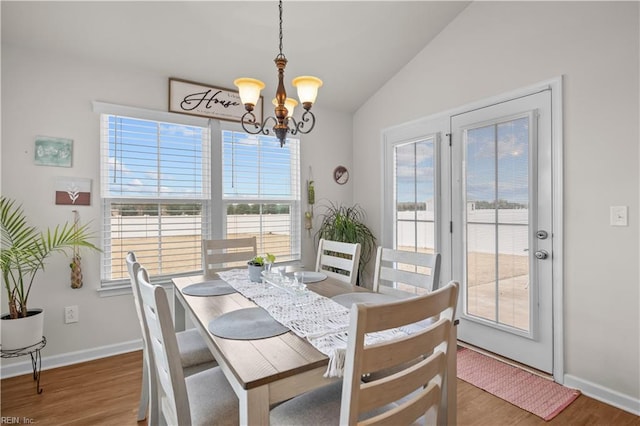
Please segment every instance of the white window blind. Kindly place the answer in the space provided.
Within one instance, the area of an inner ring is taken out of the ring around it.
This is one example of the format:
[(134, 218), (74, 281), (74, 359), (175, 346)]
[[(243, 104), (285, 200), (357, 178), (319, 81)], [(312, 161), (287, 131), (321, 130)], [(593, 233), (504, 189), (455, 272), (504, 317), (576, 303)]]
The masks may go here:
[(236, 238), (256, 235), (259, 254), (270, 253), (275, 254), (277, 263), (300, 259), (301, 244), (300, 203), (300, 159), (298, 139), (288, 139), (283, 148), (276, 137), (262, 135), (254, 135), (228, 130), (222, 130), (223, 200), (226, 209), (225, 224), (227, 238)]
[(101, 119), (101, 195), (103, 203), (103, 251), (102, 280), (106, 283), (115, 283), (128, 279), (125, 257), (128, 251), (134, 251), (142, 265), (156, 278), (201, 271), (201, 239), (208, 234), (208, 219), (211, 207), (210, 140), (210, 129), (203, 125), (190, 125), (102, 113)]

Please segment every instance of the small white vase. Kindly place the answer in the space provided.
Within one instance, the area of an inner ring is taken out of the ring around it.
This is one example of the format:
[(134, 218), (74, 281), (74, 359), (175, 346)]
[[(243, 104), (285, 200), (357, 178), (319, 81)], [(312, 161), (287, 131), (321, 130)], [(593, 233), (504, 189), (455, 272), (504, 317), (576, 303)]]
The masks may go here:
[(0, 321), (1, 332), (0, 339), (0, 343), (2, 351), (21, 349), (34, 345), (42, 341), (43, 335), (43, 324), (44, 314), (42, 309), (33, 309), (28, 311), (28, 316), (16, 319), (10, 319), (8, 314), (3, 314)]

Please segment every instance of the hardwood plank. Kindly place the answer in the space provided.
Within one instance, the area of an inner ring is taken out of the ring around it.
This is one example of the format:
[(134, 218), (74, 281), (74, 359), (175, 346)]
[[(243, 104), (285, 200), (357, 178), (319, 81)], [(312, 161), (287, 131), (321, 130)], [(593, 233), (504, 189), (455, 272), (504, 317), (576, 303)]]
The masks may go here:
[[(146, 421), (136, 423), (136, 415), (140, 390), (142, 353), (138, 351), (64, 367), (43, 371), (41, 381), (44, 392), (38, 396), (35, 391), (35, 384), (30, 374), (1, 380), (1, 416), (27, 418), (40, 425), (109, 426), (133, 425), (144, 426)], [(459, 379), (457, 383), (458, 391), (458, 425), (489, 426), (515, 425), (519, 426), (540, 425), (560, 426), (569, 425), (601, 425), (640, 426), (640, 417), (582, 395), (554, 419), (547, 422)]]
[(137, 404), (140, 393), (142, 357), (141, 350), (130, 353), (89, 362), (43, 371), (41, 377), (42, 394), (37, 396), (31, 374), (1, 380), (1, 416), (25, 418), (42, 425), (136, 425)]

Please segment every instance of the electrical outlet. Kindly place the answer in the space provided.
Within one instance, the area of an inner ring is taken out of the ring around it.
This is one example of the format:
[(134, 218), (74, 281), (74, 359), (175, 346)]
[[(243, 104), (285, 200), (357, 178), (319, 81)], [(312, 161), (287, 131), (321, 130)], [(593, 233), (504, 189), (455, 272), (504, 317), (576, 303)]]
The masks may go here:
[(68, 306), (64, 308), (65, 320), (65, 324), (74, 323), (78, 322), (79, 320), (79, 309), (77, 305), (73, 305), (75, 306)]
[(628, 226), (628, 206), (610, 206), (610, 226)]

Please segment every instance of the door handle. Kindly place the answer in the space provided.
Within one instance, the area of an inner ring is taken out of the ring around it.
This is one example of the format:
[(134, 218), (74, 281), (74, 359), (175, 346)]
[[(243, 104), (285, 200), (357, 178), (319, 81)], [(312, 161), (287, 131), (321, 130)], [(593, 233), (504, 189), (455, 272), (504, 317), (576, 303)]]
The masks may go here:
[(546, 250), (539, 250), (534, 253), (536, 258), (540, 260), (542, 260), (548, 258), (549, 254)]

